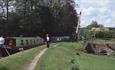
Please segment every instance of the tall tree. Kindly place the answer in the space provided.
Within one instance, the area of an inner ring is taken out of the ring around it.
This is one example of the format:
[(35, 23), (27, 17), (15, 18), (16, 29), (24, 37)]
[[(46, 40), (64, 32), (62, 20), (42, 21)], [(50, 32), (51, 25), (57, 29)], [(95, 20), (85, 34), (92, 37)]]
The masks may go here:
[[(4, 25), (6, 25), (5, 33), (9, 34), (10, 32), (13, 36), (17, 35), (21, 35), (20, 34), (27, 36), (40, 35), (42, 36), (46, 34), (47, 33), (49, 33), (51, 35), (72, 35), (72, 34), (75, 30), (75, 28), (73, 27), (77, 26), (77, 14), (74, 7), (74, 1), (72, 0), (9, 0), (8, 5), (9, 3), (8, 7), (9, 6), (8, 8), (15, 8), (11, 10), (13, 11), (10, 10), (12, 9), (9, 9), (9, 15), (8, 13), (9, 18), (8, 23)], [(5, 3), (4, 0), (3, 1), (3, 3)]]

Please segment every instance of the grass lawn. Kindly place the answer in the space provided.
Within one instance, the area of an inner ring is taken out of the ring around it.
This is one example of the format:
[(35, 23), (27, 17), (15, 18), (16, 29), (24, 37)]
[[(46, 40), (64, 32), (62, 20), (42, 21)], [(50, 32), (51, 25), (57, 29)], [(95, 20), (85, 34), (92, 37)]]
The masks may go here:
[(100, 44), (115, 44), (115, 39), (103, 40), (105, 39), (94, 39), (96, 40), (91, 40), (87, 42), (93, 43)]
[(56, 44), (58, 46), (56, 47), (50, 48), (46, 53), (41, 59), (39, 63), (38, 61), (38, 63), (35, 70), (69, 70), (73, 67), (71, 66), (75, 66), (72, 64), (72, 60), (75, 58), (75, 54), (74, 51), (75, 53), (75, 48), (78, 47), (79, 48), (81, 44), (71, 43), (63, 43), (65, 42)]
[(76, 60), (79, 66), (80, 70), (115, 70), (115, 57), (107, 56), (103, 56), (99, 55), (101, 56), (91, 54), (81, 53), (81, 55), (77, 57), (76, 56)]
[[(51, 48), (48, 50), (38, 63), (35, 70), (115, 70), (115, 57), (111, 56), (102, 56), (90, 54), (88, 54), (74, 50), (77, 48), (80, 48), (82, 45), (82, 43), (78, 42), (80, 43), (73, 43), (65, 42), (67, 43), (61, 42), (63, 43), (57, 43), (57, 47)], [(76, 52), (80, 53), (80, 55), (76, 55)]]
[(27, 50), (23, 52), (20, 52), (5, 58), (1, 59), (0, 60), (0, 70), (25, 70), (27, 67), (38, 53), (41, 51), (39, 50), (41, 50), (46, 46), (40, 46), (42, 47), (38, 47)]

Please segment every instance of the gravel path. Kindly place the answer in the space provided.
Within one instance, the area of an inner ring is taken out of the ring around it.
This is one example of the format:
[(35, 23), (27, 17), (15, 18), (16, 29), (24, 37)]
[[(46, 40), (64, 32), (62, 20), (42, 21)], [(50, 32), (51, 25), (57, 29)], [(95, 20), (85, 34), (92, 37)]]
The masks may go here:
[(38, 61), (39, 61), (41, 57), (48, 49), (49, 48), (46, 48), (44, 49), (39, 53), (38, 54), (32, 61), (28, 68), (25, 70), (34, 70)]

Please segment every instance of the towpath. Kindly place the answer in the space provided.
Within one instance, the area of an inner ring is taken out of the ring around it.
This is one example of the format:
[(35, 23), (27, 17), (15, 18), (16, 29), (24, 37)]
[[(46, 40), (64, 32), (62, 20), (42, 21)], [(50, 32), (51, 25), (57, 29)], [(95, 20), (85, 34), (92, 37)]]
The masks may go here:
[[(45, 48), (39, 53), (38, 54), (32, 61), (26, 70), (34, 70), (36, 66), (40, 59), (43, 55), (48, 49), (49, 48)], [(56, 45), (52, 45), (54, 46), (50, 48), (54, 48), (58, 46), (58, 44), (54, 44)]]
[(32, 61), (31, 63), (26, 70), (34, 70), (38, 61), (39, 61), (41, 57), (48, 49), (49, 48), (44, 48)]

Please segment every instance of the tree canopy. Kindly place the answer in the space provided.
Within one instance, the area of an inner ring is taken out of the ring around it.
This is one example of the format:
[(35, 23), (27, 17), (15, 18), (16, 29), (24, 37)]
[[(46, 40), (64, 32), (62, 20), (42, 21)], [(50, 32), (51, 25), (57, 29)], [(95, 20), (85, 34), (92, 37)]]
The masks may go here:
[(112, 28), (104, 27), (104, 26), (100, 24), (99, 25), (97, 21), (92, 21), (91, 24), (90, 24), (86, 27), (81, 29), (81, 35), (89, 39), (90, 37), (90, 39), (93, 38), (99, 38), (106, 39), (111, 38), (115, 38), (115, 32), (114, 28)]
[(100, 27), (98, 28), (102, 27), (103, 29), (104, 26), (100, 24), (98, 24), (98, 22), (93, 20), (90, 25), (87, 26), (87, 28), (91, 29), (93, 27)]
[(35, 36), (39, 35), (41, 36), (45, 36), (45, 34), (49, 33), (51, 35), (59, 35), (64, 36), (62, 35), (67, 35), (71, 36), (75, 31), (75, 28), (73, 27), (77, 26), (78, 20), (77, 12), (76, 12), (74, 4), (74, 0), (1, 0), (0, 3), (0, 11), (1, 9), (0, 16), (0, 33), (6, 36), (17, 36), (21, 35), (26, 36)]

